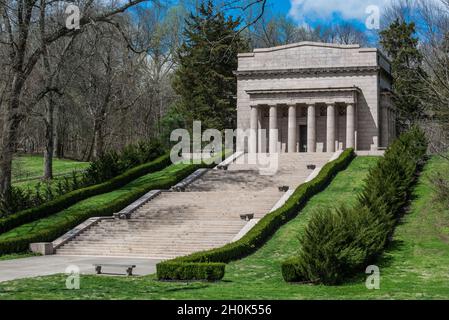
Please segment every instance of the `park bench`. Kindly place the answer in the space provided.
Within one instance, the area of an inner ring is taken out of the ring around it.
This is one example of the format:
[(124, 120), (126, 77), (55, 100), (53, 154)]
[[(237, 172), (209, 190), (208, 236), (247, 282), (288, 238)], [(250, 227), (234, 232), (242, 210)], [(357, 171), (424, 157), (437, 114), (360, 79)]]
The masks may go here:
[(230, 165), (226, 164), (228, 165), (218, 165), (217, 168), (221, 170), (227, 171), (228, 170), (228, 166)]
[(254, 219), (254, 214), (241, 214), (240, 217), (242, 220), (249, 221), (253, 219)]
[(279, 192), (287, 192), (289, 190), (289, 186), (279, 186), (278, 188)]
[(128, 276), (132, 276), (133, 269), (137, 266), (133, 265), (121, 264), (93, 264), (94, 267), (97, 274), (101, 274), (102, 272), (102, 267), (109, 267), (122, 268), (126, 268), (126, 272)]

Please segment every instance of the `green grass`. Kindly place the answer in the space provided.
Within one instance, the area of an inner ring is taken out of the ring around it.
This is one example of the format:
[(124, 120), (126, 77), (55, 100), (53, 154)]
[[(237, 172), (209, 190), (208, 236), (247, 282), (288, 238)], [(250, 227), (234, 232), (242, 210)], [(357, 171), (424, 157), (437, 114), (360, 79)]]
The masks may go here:
[(0, 261), (17, 259), (31, 257), (36, 256), (40, 256), (40, 254), (36, 253), (29, 252), (26, 252), (22, 253), (16, 253), (10, 254), (0, 255)]
[(108, 204), (124, 195), (137, 189), (151, 182), (158, 182), (188, 166), (184, 164), (175, 164), (177, 165), (172, 165), (160, 171), (143, 176), (135, 180), (121, 188), (108, 193), (95, 196), (79, 202), (76, 204), (58, 213), (42, 219), (37, 220), (33, 222), (22, 225), (0, 235), (0, 241), (31, 233), (37, 233), (48, 228), (49, 226), (56, 225), (66, 220), (75, 215), (82, 213), (86, 210)]
[[(42, 177), (43, 171), (43, 163), (44, 161), (42, 156), (19, 156), (14, 158), (13, 163), (13, 172), (12, 176), (13, 182), (23, 180), (38, 179)], [(83, 170), (87, 168), (89, 164), (88, 162), (80, 162), (72, 160), (62, 159), (58, 159), (56, 157), (53, 161), (53, 171), (55, 175), (68, 174), (75, 170), (79, 171)]]
[(283, 281), (280, 271), (281, 262), (295, 252), (299, 245), (297, 236), (303, 229), (317, 207), (333, 207), (341, 202), (354, 203), (356, 194), (362, 187), (362, 180), (366, 175), (368, 169), (376, 163), (376, 157), (360, 157), (355, 159), (348, 169), (340, 173), (326, 190), (311, 199), (299, 216), (285, 225), (256, 253), (247, 258), (228, 264), (224, 281), (216, 283), (198, 282), (177, 283), (156, 281), (154, 275), (143, 277), (111, 277), (87, 275), (81, 276), (81, 290), (65, 290), (65, 275), (59, 275), (26, 279), (0, 283), (0, 299), (449, 299), (449, 212), (440, 208), (433, 200), (432, 190), (426, 177), (428, 173), (440, 170), (445, 164), (443, 160), (434, 157), (428, 164), (415, 191), (416, 198), (412, 204), (411, 211), (397, 228), (394, 242), (378, 263), (381, 274), (381, 290), (367, 290), (364, 284), (365, 278), (363, 272), (350, 282), (344, 285), (332, 287), (312, 285), (289, 284)]
[[(33, 191), (37, 184), (40, 183), (43, 173), (43, 156), (34, 156), (24, 155), (22, 156), (18, 156), (13, 159), (12, 180), (14, 186), (24, 189), (30, 189)], [(55, 158), (53, 161), (53, 170), (54, 178), (51, 182), (51, 185), (56, 187), (58, 181), (63, 179), (64, 176), (71, 176), (73, 171), (80, 172), (84, 170), (89, 166), (89, 162), (80, 162), (72, 160)]]

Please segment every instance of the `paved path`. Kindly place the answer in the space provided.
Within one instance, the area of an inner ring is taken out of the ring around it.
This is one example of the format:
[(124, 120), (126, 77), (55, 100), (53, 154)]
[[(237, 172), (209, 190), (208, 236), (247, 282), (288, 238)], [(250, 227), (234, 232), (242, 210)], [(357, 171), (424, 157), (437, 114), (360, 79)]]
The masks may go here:
[[(160, 260), (151, 259), (135, 258), (96, 257), (68, 256), (54, 255), (52, 256), (40, 256), (0, 261), (0, 282), (23, 278), (42, 276), (60, 273), (65, 273), (67, 267), (71, 265), (78, 266), (81, 274), (94, 274), (95, 270), (92, 264), (97, 263), (128, 264), (132, 264), (137, 265), (133, 273), (136, 275), (146, 275), (156, 272), (156, 265)], [(124, 268), (104, 268), (104, 272), (111, 272), (125, 274)]]

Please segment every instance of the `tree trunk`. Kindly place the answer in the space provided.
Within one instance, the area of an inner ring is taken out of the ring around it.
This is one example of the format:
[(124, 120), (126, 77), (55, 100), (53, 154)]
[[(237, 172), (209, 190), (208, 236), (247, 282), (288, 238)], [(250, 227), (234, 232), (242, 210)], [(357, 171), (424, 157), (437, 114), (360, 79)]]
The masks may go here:
[(53, 165), (52, 167), (53, 162), (54, 142), (54, 104), (53, 93), (49, 93), (49, 95), (46, 99), (46, 106), (45, 133), (45, 140), (44, 163), (44, 174), (43, 179), (49, 180), (53, 178)]
[(94, 120), (94, 134), (93, 155), (93, 159), (95, 160), (102, 156), (104, 151), (104, 141), (102, 133), (102, 122), (103, 121), (95, 119), (97, 120)]
[(53, 157), (60, 158), (61, 158), (60, 145), (60, 137), (59, 118), (59, 108), (57, 107), (55, 107), (54, 112), (54, 144)]
[(11, 189), (12, 171), (12, 159), (17, 137), (17, 131), (20, 121), (19, 109), (20, 103), (20, 95), (24, 84), (25, 76), (21, 70), (23, 62), (23, 55), (18, 57), (13, 68), (13, 76), (10, 89), (6, 94), (7, 100), (3, 127), (0, 144), (0, 195), (5, 195)]
[(10, 190), (11, 184), (11, 178), (12, 156), (12, 145), (11, 145), (13, 133), (11, 129), (13, 127), (12, 123), (12, 119), (6, 118), (4, 121), (4, 126), (3, 126), (1, 143), (0, 152), (0, 196), (4, 195)]

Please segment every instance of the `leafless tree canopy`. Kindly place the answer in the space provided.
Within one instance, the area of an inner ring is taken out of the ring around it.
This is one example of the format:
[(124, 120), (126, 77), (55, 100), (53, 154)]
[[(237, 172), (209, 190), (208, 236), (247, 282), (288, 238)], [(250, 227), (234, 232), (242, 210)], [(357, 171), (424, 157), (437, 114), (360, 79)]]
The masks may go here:
[[(15, 152), (44, 153), (44, 178), (52, 178), (52, 160), (54, 156), (88, 160), (99, 156), (107, 149), (119, 149), (130, 142), (157, 137), (160, 131), (160, 120), (176, 98), (171, 87), (172, 72), (176, 65), (176, 52), (183, 40), (182, 35), (186, 14), (196, 6), (190, 1), (179, 1), (175, 7), (171, 1), (147, 0), (75, 0), (71, 1), (47, 0), (0, 0), (0, 194), (9, 189), (11, 184), (11, 163)], [(253, 20), (241, 26), (242, 30), (255, 23), (263, 10), (266, 0), (229, 0), (220, 2), (223, 9), (235, 12), (251, 10), (254, 14)], [(65, 23), (73, 11), (66, 12), (68, 5), (76, 5), (80, 10), (79, 28), (68, 28)]]

